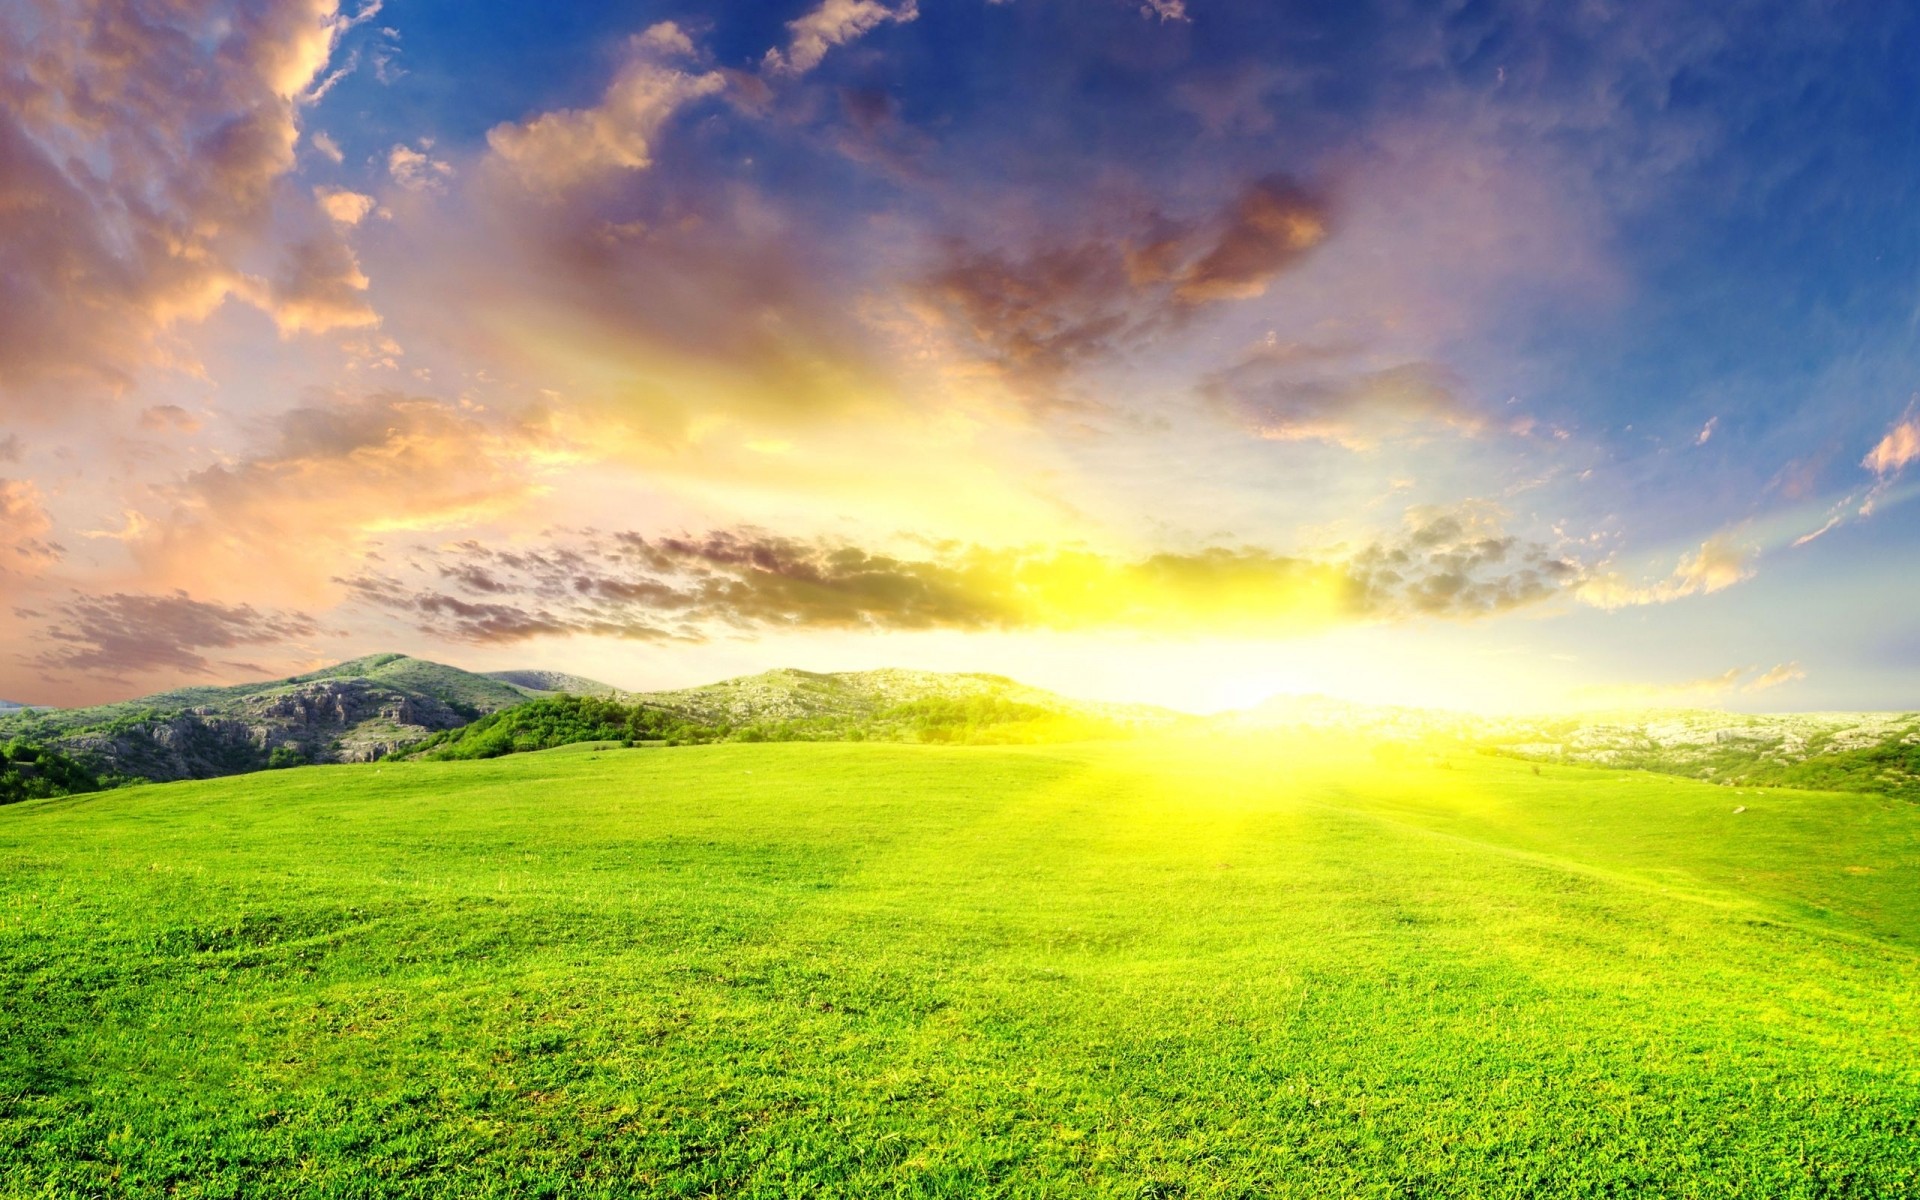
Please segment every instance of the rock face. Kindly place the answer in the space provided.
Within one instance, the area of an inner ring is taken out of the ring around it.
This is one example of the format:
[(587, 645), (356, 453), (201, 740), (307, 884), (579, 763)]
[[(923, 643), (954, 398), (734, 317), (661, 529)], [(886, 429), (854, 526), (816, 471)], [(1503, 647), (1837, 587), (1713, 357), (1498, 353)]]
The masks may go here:
[(62, 751), (103, 775), (163, 781), (221, 776), (298, 763), (361, 762), (375, 760), (439, 731), (456, 728), (484, 714), (526, 701), (528, 693), (507, 683), (397, 654), (358, 660), (288, 680), (226, 688), (192, 689), (99, 708), (23, 713), (0, 717), (0, 740), (17, 736)]

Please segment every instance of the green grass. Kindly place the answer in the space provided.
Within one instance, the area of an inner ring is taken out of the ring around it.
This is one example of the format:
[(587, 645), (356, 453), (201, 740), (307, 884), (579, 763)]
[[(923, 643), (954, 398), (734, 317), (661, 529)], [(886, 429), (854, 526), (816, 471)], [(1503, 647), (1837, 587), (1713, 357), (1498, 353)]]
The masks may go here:
[(0, 1195), (367, 1196), (979, 1196), (1915, 1196), (1920, 1177), (1920, 809), (1871, 795), (1741, 791), (1655, 776), (1303, 744), (1201, 739), (993, 749), (816, 743), (560, 751), (484, 761), (314, 768), (26, 803), (0, 810)]

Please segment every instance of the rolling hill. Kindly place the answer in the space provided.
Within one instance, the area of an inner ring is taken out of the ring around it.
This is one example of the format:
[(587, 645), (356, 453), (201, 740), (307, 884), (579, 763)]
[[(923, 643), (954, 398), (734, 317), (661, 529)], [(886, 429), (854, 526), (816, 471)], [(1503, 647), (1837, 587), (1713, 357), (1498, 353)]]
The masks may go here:
[(60, 751), (104, 777), (164, 781), (221, 776), (298, 763), (370, 761), (440, 730), (455, 728), (488, 713), (528, 701), (529, 693), (508, 683), (404, 655), (380, 653), (291, 678), (237, 686), (184, 688), (117, 704), (0, 715), (0, 742), (18, 739)]
[(540, 695), (574, 695), (615, 698), (621, 695), (619, 689), (598, 681), (563, 672), (535, 669), (500, 670), (485, 673), (486, 677), (501, 681), (531, 694)]
[(696, 744), (724, 741), (885, 741), (1007, 744), (1112, 739), (1196, 722), (1195, 718), (1151, 706), (1083, 702), (997, 676), (893, 670), (824, 674), (787, 669), (676, 691), (624, 694), (617, 698), (571, 695), (546, 697), (428, 738), (400, 752), (403, 756), (441, 759), (482, 758), (588, 742)]
[(1870, 795), (1729, 789), (1671, 777), (1465, 754), (1439, 759), (1319, 732), (1199, 733), (1070, 746), (710, 745), (667, 751), (570, 748), (485, 761), (320, 767), (22, 803), (0, 814), (0, 1196), (957, 1196), (1884, 1197), (1920, 1195), (1920, 808)]

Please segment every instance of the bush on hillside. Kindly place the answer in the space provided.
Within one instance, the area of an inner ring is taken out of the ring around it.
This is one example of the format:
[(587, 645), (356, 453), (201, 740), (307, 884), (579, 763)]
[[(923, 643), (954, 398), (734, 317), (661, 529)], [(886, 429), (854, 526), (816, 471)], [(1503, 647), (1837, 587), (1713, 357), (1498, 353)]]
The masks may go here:
[(66, 756), (23, 741), (15, 740), (0, 748), (0, 804), (100, 791), (101, 783), (90, 771)]

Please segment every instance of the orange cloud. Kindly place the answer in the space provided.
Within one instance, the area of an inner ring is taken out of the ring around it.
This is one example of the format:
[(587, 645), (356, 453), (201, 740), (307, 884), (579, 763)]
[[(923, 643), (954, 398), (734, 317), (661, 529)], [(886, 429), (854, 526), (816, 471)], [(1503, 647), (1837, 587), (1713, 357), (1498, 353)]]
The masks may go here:
[(771, 74), (794, 76), (809, 73), (822, 62), (830, 49), (854, 40), (882, 24), (912, 22), (919, 16), (915, 0), (906, 0), (895, 9), (872, 0), (824, 0), (819, 6), (788, 24), (790, 42), (785, 50), (769, 49), (763, 59), (763, 68)]
[(493, 127), (486, 136), (493, 155), (532, 191), (553, 195), (611, 173), (646, 169), (653, 162), (653, 143), (662, 124), (689, 101), (718, 92), (726, 85), (720, 72), (691, 73), (668, 64), (670, 59), (691, 54), (693, 45), (679, 29), (670, 22), (655, 26), (630, 41), (626, 60), (594, 108), (548, 111), (522, 123), (506, 123)]
[(1861, 462), (1863, 466), (1882, 476), (1897, 472), (1920, 456), (1920, 418), (1909, 417), (1894, 425)]
[(565, 460), (566, 448), (541, 427), (431, 399), (386, 393), (298, 408), (280, 417), (275, 442), (249, 457), (194, 472), (160, 491), (168, 506), (152, 514), (136, 514), (124, 539), (151, 586), (186, 586), (207, 595), (279, 593), (290, 602), (310, 603), (328, 592), (327, 580), (342, 561), (355, 561), (382, 534), (472, 525), (516, 510), (541, 493), (546, 463)]
[[(272, 290), (249, 282), (237, 263), (265, 237), (278, 182), (293, 166), (300, 105), (346, 24), (333, 0), (266, 0), (230, 11), (190, 5), (130, 6), (106, 0), (62, 0), (43, 6), (9, 6), (0, 16), (0, 178), (7, 180), (6, 220), (0, 227), (0, 403), (17, 402), (54, 386), (70, 402), (76, 384), (118, 391), (150, 362), (168, 357), (156, 342), (168, 328), (205, 317), (230, 294), (273, 304)], [(295, 327), (315, 327), (310, 314)]]
[(1752, 578), (1751, 552), (1740, 547), (1727, 535), (1718, 535), (1703, 543), (1697, 552), (1683, 557), (1666, 579), (1650, 584), (1633, 584), (1615, 573), (1593, 576), (1581, 583), (1575, 592), (1583, 602), (1609, 610), (1625, 607), (1667, 603), (1690, 596), (1710, 594)]
[(64, 547), (45, 539), (53, 524), (37, 487), (29, 480), (0, 479), (0, 575), (37, 575), (64, 555)]

